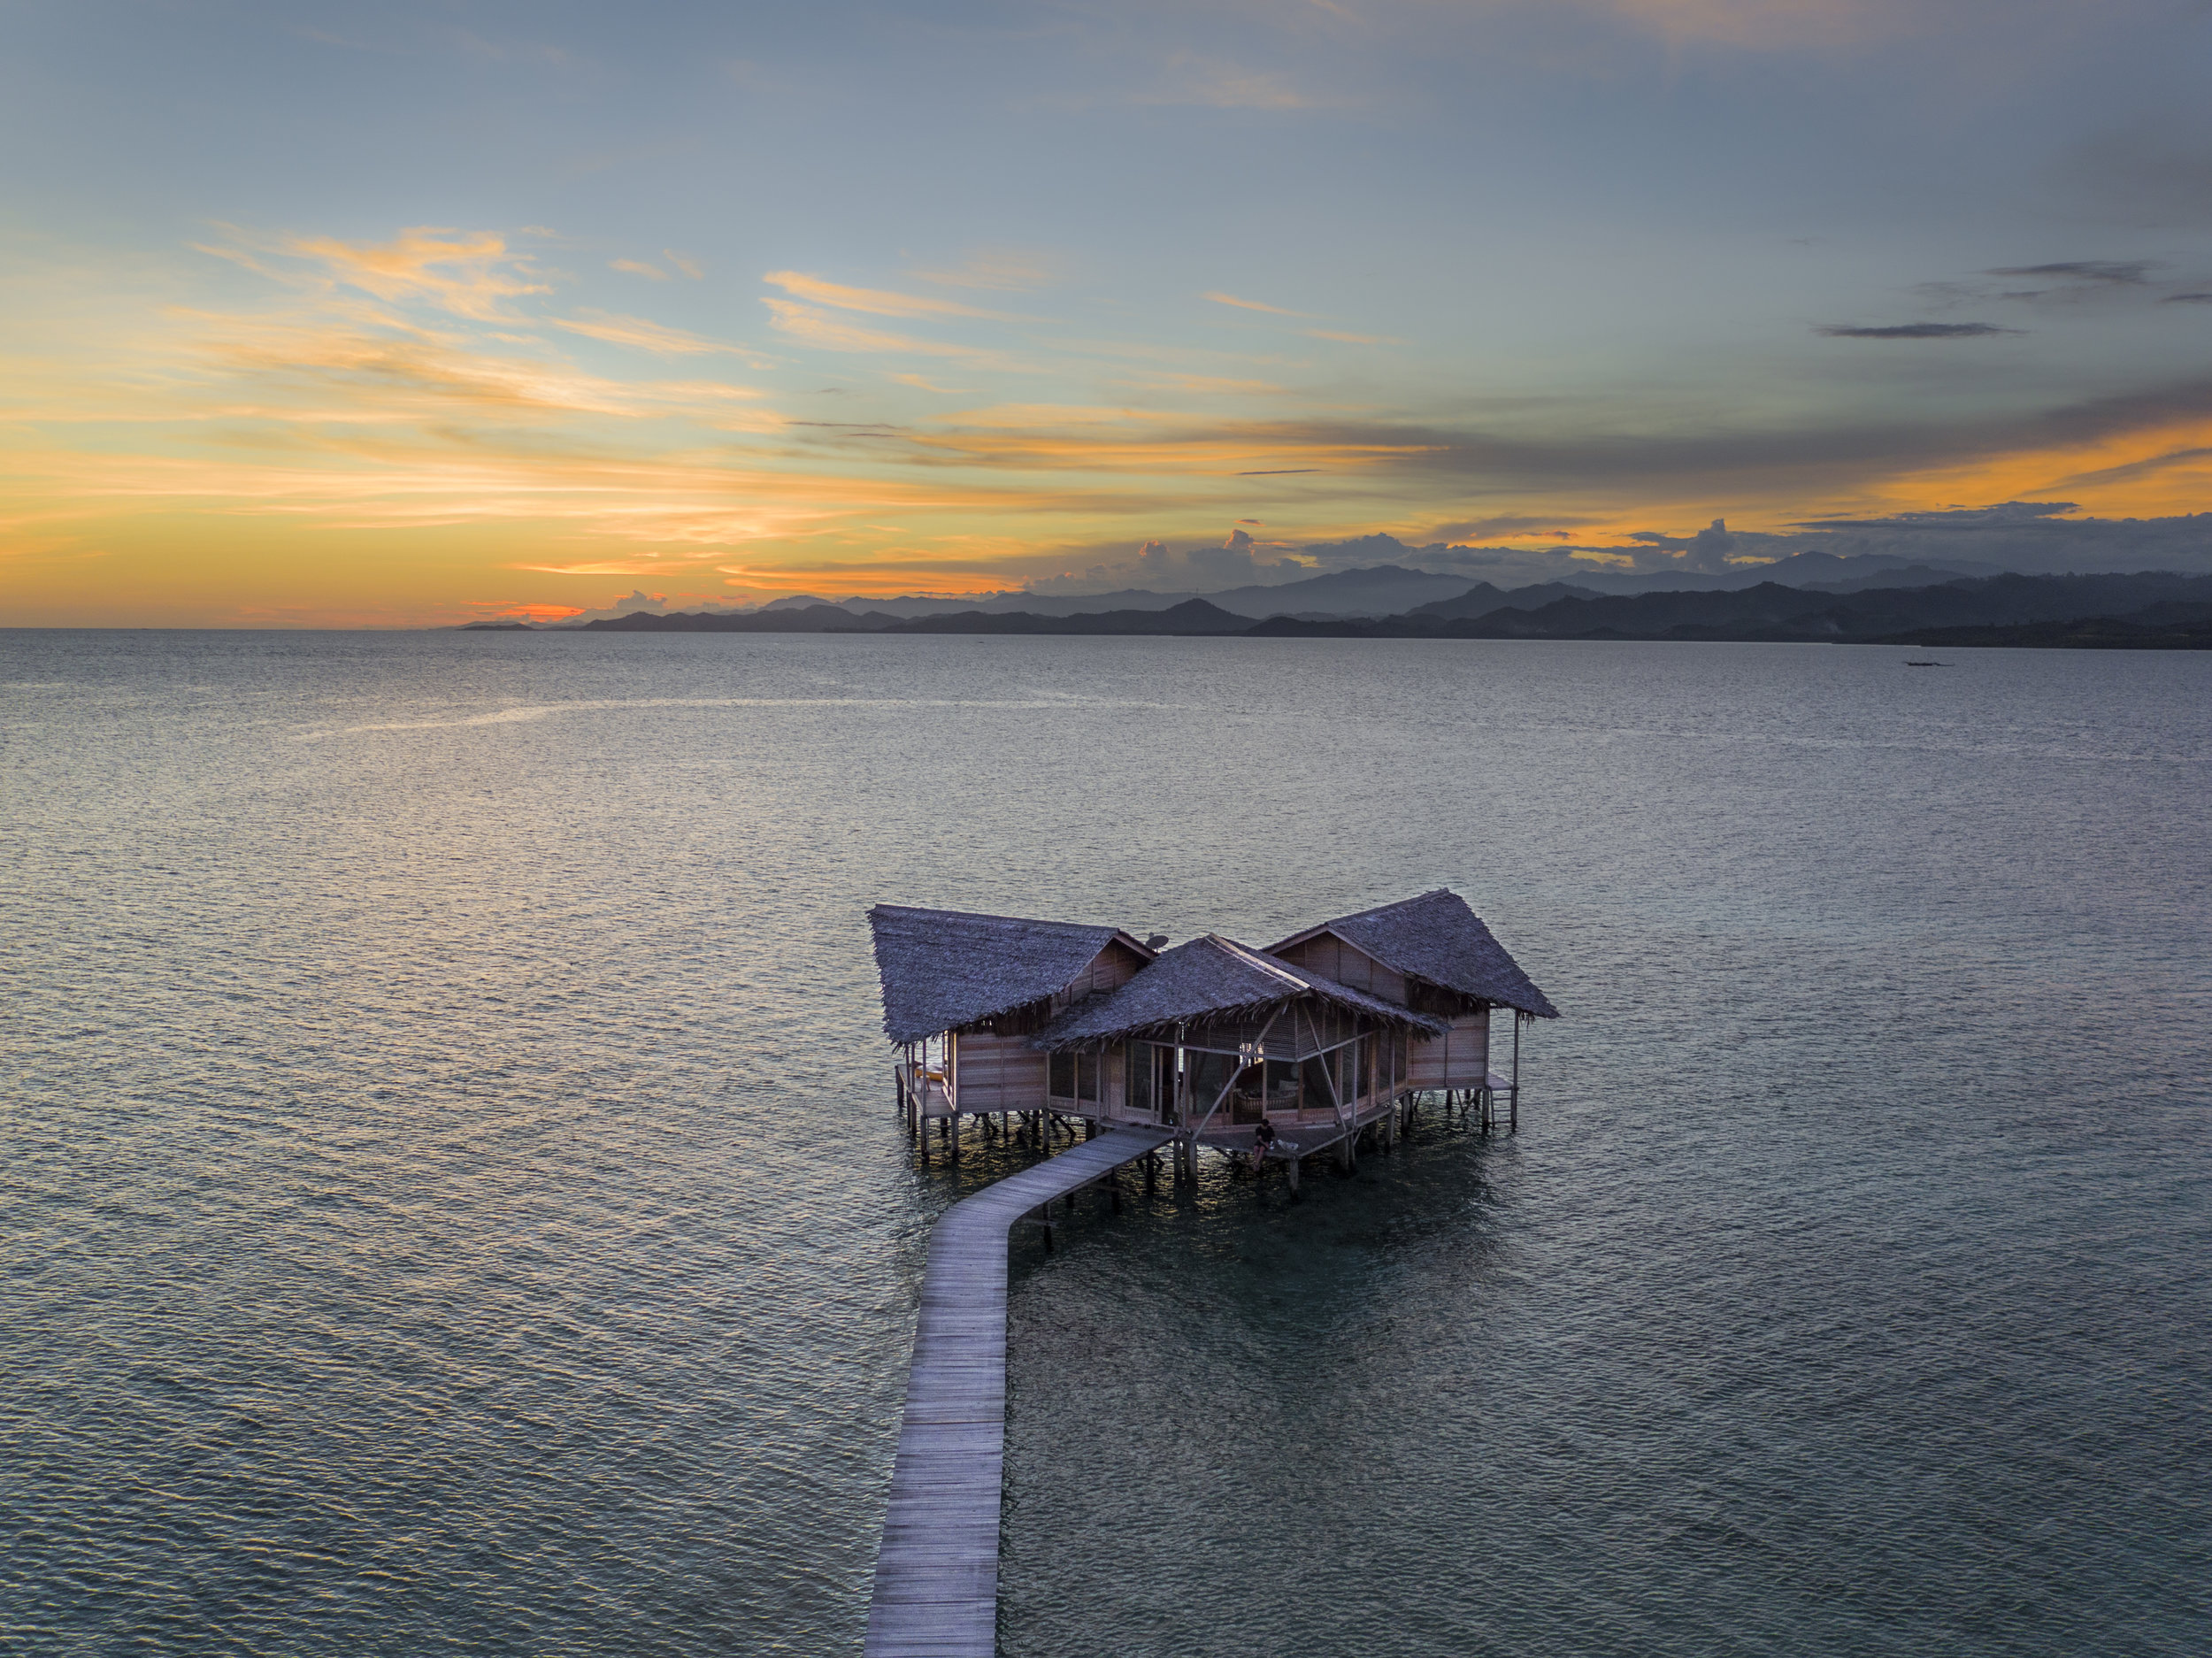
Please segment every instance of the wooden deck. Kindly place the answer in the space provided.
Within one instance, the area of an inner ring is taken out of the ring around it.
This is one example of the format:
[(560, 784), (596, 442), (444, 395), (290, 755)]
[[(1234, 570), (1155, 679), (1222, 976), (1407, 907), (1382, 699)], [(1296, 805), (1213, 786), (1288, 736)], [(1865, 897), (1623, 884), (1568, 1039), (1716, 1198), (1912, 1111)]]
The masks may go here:
[(1006, 1311), (1009, 1230), (1023, 1216), (1169, 1142), (1164, 1129), (1117, 1128), (1000, 1181), (955, 1205), (935, 1223), (928, 1252), (910, 1373), (864, 1649), (866, 1658), (989, 1658), (995, 1650), (1005, 1408)]

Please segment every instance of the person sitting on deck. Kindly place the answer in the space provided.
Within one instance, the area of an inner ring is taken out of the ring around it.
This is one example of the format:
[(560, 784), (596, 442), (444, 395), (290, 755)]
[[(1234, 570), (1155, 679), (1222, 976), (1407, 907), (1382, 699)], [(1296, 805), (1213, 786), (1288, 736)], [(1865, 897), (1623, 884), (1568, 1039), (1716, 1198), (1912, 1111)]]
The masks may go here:
[(1276, 1138), (1275, 1132), (1263, 1111), (1255, 1128), (1252, 1163), (1256, 1171), (1261, 1167)]

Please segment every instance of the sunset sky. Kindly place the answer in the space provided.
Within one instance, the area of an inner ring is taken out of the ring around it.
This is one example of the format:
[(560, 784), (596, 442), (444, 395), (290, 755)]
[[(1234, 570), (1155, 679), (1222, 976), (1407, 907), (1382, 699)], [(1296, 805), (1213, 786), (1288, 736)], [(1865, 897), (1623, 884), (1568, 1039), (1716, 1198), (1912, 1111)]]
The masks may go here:
[(567, 613), (639, 588), (678, 599), (1229, 583), (1318, 544), (1373, 533), (1486, 549), (1578, 548), (1594, 568), (1629, 536), (2055, 499), (2103, 518), (2190, 513), (2212, 501), (2212, 12), (2193, 0), (1310, 0), (1310, 4), (746, 5), (21, 0), (1, 12), (0, 624), (388, 625)]

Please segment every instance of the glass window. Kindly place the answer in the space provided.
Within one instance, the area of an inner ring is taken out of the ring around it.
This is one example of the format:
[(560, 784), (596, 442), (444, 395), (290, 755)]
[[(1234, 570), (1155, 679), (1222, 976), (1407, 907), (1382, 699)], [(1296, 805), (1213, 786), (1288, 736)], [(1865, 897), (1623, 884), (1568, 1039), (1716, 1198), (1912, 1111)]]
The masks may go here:
[(1153, 1085), (1157, 1049), (1148, 1043), (1130, 1043), (1126, 1050), (1127, 1103), (1132, 1112), (1148, 1116), (1156, 1115)]
[(1302, 1062), (1301, 1071), (1304, 1091), (1304, 1105), (1306, 1109), (1333, 1109), (1335, 1096), (1330, 1084), (1327, 1057), (1313, 1056)]
[(1193, 1123), (1202, 1119), (1240, 1066), (1234, 1055), (1191, 1051), (1187, 1055), (1189, 1068), (1186, 1086), (1188, 1116)]

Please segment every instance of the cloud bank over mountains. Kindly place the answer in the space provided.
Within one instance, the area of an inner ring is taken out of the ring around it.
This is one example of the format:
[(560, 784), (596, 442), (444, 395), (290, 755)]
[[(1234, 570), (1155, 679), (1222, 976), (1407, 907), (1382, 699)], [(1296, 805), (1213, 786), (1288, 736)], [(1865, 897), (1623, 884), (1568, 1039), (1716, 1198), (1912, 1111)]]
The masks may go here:
[(1205, 592), (1234, 586), (1281, 584), (1323, 573), (1394, 563), (1504, 584), (1637, 575), (1733, 576), (1810, 554), (1835, 559), (1889, 559), (1968, 572), (2082, 573), (2160, 569), (2189, 573), (2212, 572), (2212, 513), (2138, 519), (2063, 517), (2078, 510), (2066, 502), (2008, 502), (1988, 506), (1804, 521), (1784, 532), (1732, 531), (1722, 518), (1691, 533), (1634, 531), (1624, 541), (1578, 541), (1558, 530), (1551, 544), (1471, 545), (1444, 539), (1412, 543), (1385, 533), (1320, 542), (1260, 541), (1239, 527), (1220, 544), (1175, 549), (1164, 541), (1147, 541), (1135, 555), (1031, 580), (1028, 591), (1068, 595), (1141, 587), (1161, 592)]
[[(964, 595), (956, 602), (1002, 607), (1020, 593), (1067, 601), (1143, 593), (1210, 595), (1310, 581), (1314, 577), (1390, 566), (1511, 588), (1557, 581), (1600, 591), (1636, 591), (1655, 587), (1739, 586), (1770, 579), (1789, 585), (1881, 582), (1997, 574), (2109, 574), (2162, 570), (2188, 575), (2212, 574), (2212, 513), (2143, 519), (2067, 518), (2070, 503), (2009, 502), (1988, 506), (1809, 521), (1784, 532), (1734, 531), (1721, 518), (1694, 533), (1637, 532), (1624, 543), (1473, 546), (1441, 541), (1414, 544), (1384, 533), (1319, 542), (1261, 541), (1240, 526), (1219, 543), (1174, 548), (1164, 540), (1148, 541), (1127, 556), (1032, 580), (1021, 587)], [(637, 614), (741, 612), (821, 596), (795, 589), (710, 599), (634, 589), (626, 596), (562, 619), (579, 623)], [(908, 598), (949, 597), (885, 591), (882, 599)], [(864, 610), (872, 600), (849, 596), (843, 603)]]

